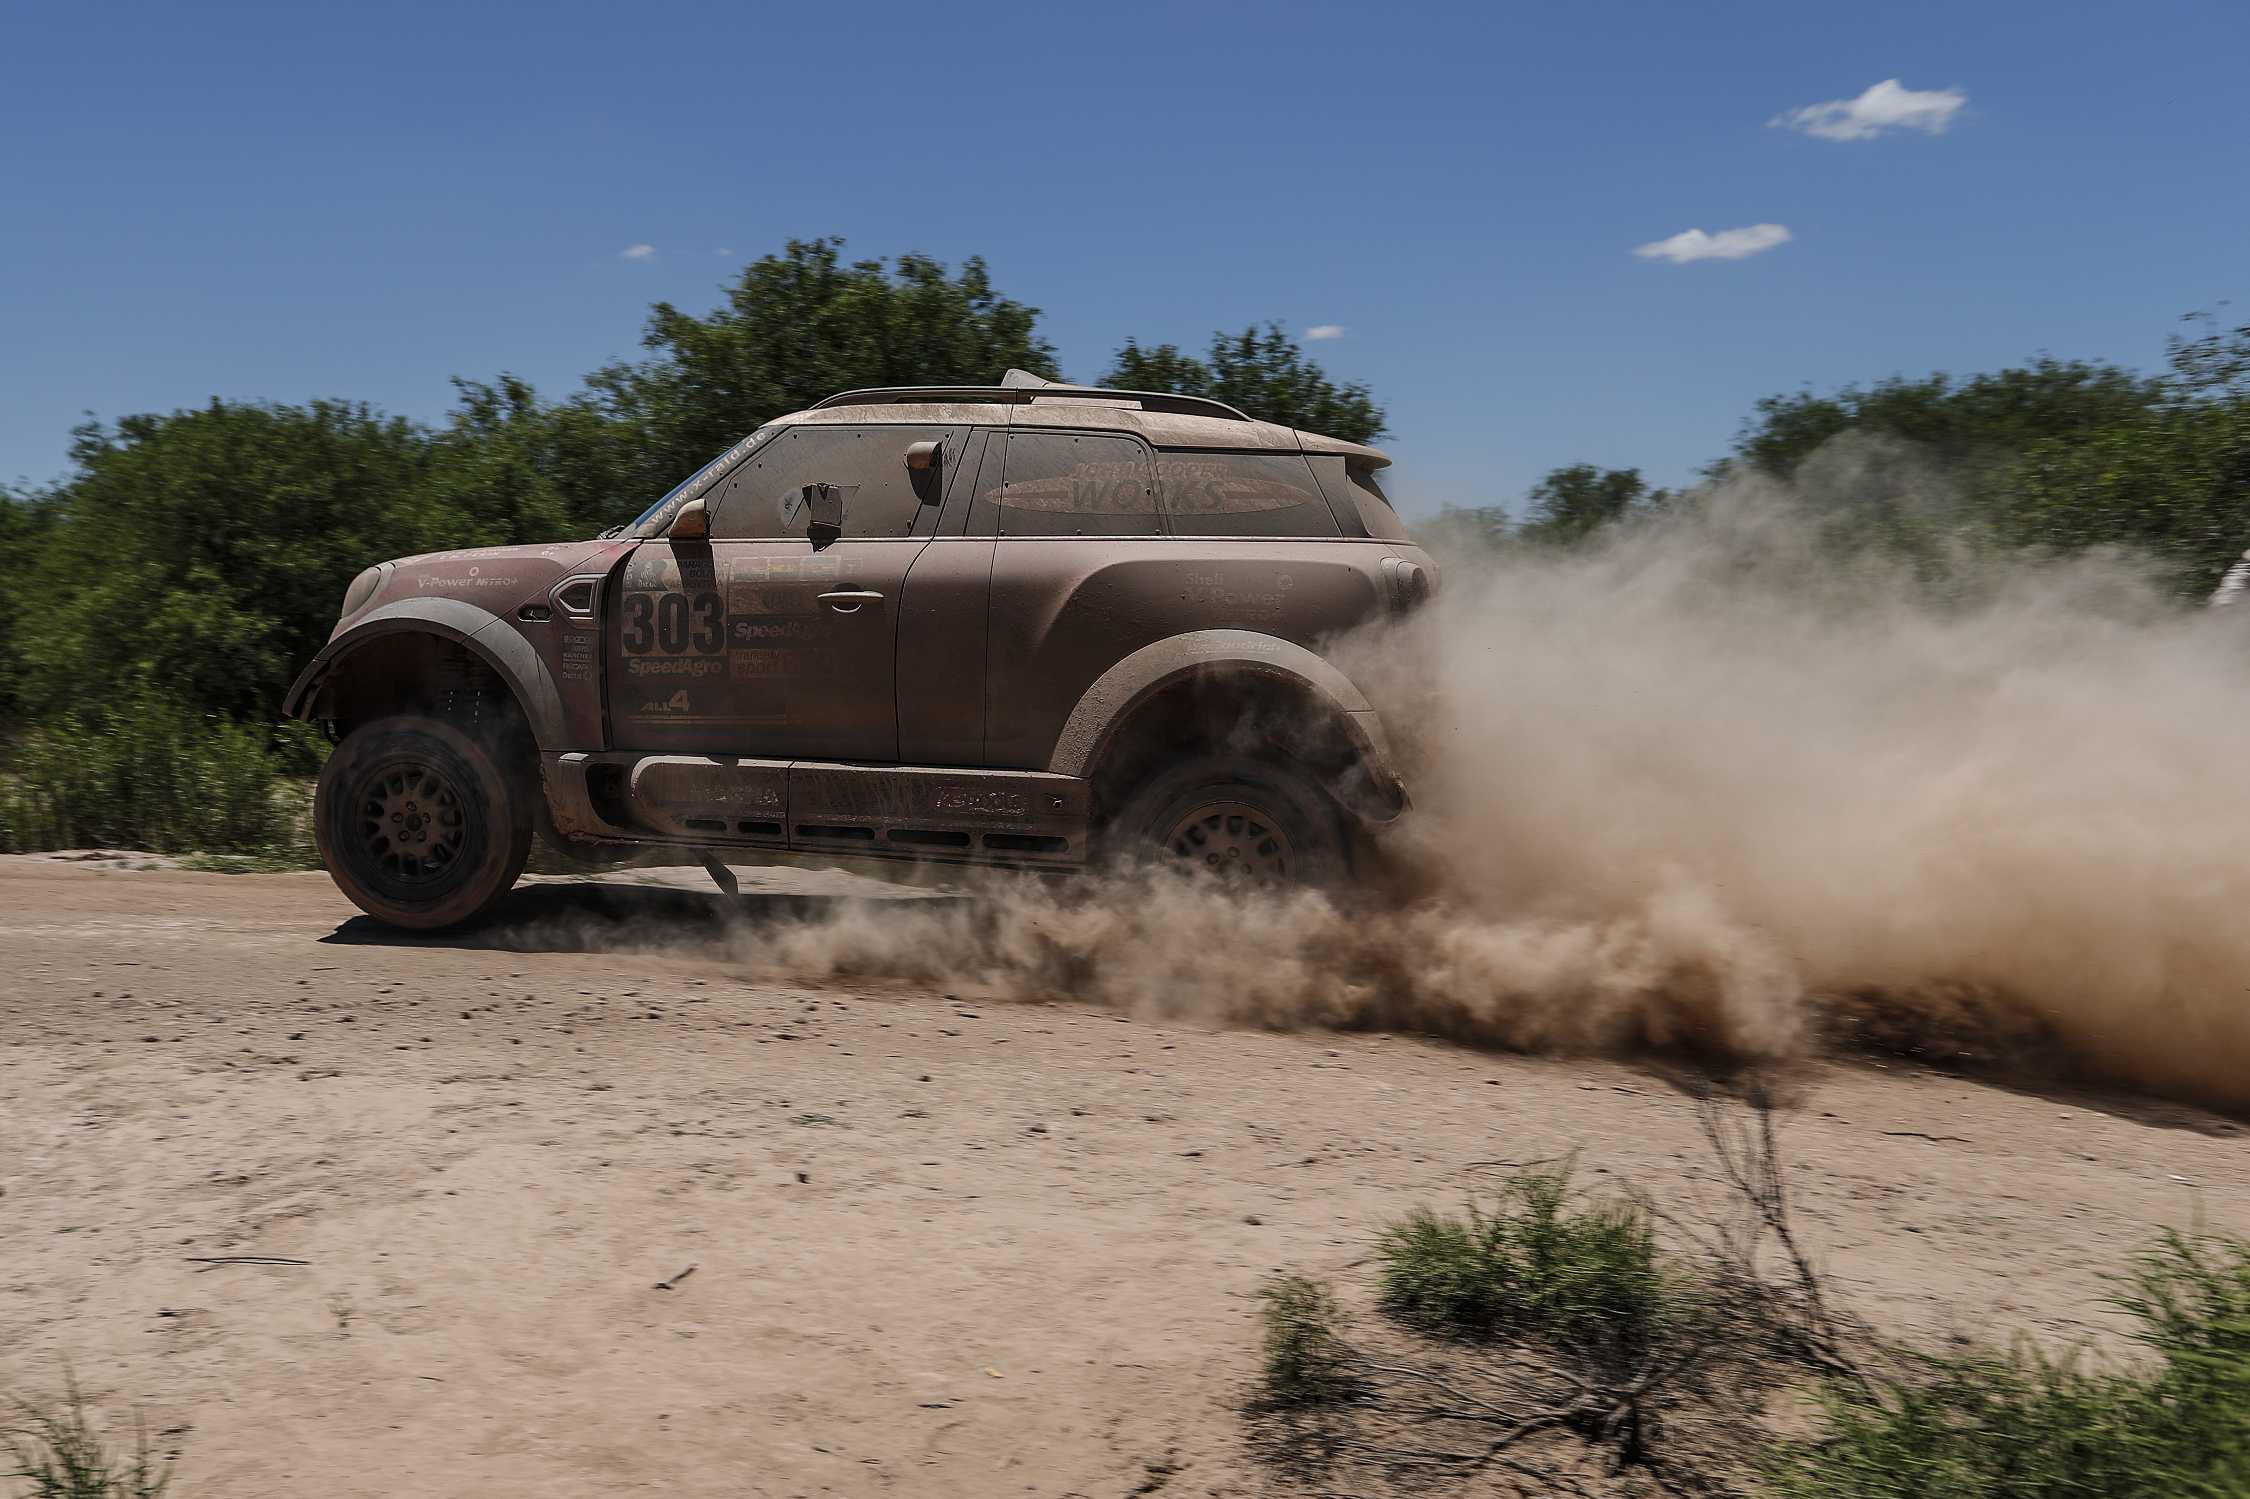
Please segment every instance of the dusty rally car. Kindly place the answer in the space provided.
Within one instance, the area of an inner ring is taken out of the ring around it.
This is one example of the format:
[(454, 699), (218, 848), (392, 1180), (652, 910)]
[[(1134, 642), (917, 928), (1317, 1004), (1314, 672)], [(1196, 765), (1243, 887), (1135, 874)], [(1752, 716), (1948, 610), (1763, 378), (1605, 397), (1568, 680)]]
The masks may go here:
[(290, 688), (286, 712), (327, 723), (338, 744), (318, 780), (314, 817), (322, 858), (345, 895), (384, 922), (429, 929), (473, 919), (515, 883), (537, 831), (578, 858), (680, 849), (731, 888), (727, 864), (865, 858), (1066, 871), (1127, 852), (1181, 859), (1247, 880), (1330, 881), (1348, 877), (1359, 842), (1407, 804), (1379, 719), (1361, 690), (1315, 648), (1353, 624), (1427, 599), (1437, 576), (1378, 488), (1379, 451), (1251, 419), (1216, 400), (1064, 386), (1012, 371), (1000, 386), (853, 390), (757, 429), (617, 531), (590, 541), (432, 554), (372, 566), (350, 583), (333, 636)]

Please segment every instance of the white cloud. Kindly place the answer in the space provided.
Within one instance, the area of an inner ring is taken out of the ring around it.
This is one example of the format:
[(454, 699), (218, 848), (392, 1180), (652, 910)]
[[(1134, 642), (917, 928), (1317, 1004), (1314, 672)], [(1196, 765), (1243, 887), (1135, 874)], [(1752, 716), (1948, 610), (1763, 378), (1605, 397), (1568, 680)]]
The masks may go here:
[(1304, 338), (1310, 341), (1334, 340), (1343, 337), (1346, 331), (1344, 325), (1334, 324), (1319, 324), (1304, 329)]
[(733, 256), (735, 252), (729, 247), (721, 247), (714, 250), (714, 254), (721, 257), (729, 257)]
[(653, 258), (657, 252), (653, 244), (643, 243), (635, 243), (620, 252), (620, 257), (630, 261), (645, 261)]
[(1633, 252), (1639, 258), (1662, 259), (1681, 264), (1704, 260), (1736, 260), (1770, 250), (1793, 239), (1791, 231), (1783, 225), (1767, 223), (1723, 230), (1711, 235), (1698, 228), (1692, 228), (1665, 239), (1638, 246)]
[(1768, 122), (1769, 126), (1792, 129), (1823, 139), (1839, 141), (1868, 140), (1892, 130), (1913, 129), (1935, 135), (1943, 132), (1968, 100), (1959, 89), (1915, 90), (1903, 87), (1898, 78), (1875, 83), (1854, 99), (1828, 101), (1781, 113)]

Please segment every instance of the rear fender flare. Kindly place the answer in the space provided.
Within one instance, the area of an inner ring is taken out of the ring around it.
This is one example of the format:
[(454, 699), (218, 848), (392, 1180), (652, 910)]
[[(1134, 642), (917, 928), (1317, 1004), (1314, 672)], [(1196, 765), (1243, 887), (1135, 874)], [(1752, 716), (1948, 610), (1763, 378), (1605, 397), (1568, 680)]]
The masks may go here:
[(1046, 769), (1054, 773), (1082, 777), (1092, 775), (1138, 708), (1166, 689), (1192, 677), (1222, 675), (1258, 677), (1283, 683), (1302, 693), (1340, 727), (1357, 755), (1364, 781), (1346, 790), (1343, 799), (1355, 814), (1372, 821), (1388, 821), (1404, 808), (1405, 796), (1379, 716), (1355, 684), (1340, 670), (1310, 650), (1282, 638), (1240, 629), (1205, 629), (1167, 638), (1142, 647), (1115, 663), (1087, 689), (1064, 724)]
[(531, 645), (500, 617), (466, 602), (442, 598), (403, 599), (380, 607), (329, 641), (299, 675), (283, 700), (283, 715), (292, 718), (315, 717), (326, 686), (360, 646), (384, 637), (412, 633), (432, 635), (460, 645), (488, 666), (513, 695), (540, 750), (566, 750), (562, 701), (554, 679)]

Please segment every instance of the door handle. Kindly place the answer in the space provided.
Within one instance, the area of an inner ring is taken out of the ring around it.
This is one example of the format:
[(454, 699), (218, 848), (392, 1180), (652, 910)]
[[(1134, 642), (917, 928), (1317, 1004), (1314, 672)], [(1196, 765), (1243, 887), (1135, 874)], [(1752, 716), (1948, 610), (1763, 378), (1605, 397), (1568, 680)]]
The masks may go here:
[(819, 601), (827, 605), (835, 612), (847, 614), (857, 612), (864, 605), (881, 603), (885, 596), (878, 591), (859, 589), (848, 589), (826, 592), (818, 595)]

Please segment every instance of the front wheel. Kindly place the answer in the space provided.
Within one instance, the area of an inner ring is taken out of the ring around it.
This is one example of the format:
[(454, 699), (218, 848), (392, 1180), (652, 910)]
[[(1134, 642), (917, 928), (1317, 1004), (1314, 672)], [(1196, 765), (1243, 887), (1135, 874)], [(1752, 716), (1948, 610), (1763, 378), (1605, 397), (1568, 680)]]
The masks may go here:
[(1143, 858), (1159, 865), (1198, 870), (1229, 883), (1257, 886), (1332, 885), (1349, 876), (1348, 844), (1335, 804), (1316, 786), (1291, 768), (1262, 761), (1212, 757), (1161, 772), (1126, 800), (1109, 826), (1108, 851), (1114, 856)]
[(316, 787), (313, 827), (323, 862), (344, 894), (369, 915), (395, 926), (428, 931), (462, 924), (483, 913), (517, 881), (532, 842), (534, 788), (511, 776), (496, 747), (438, 719), (403, 715), (376, 720), (351, 731), (326, 761)]

